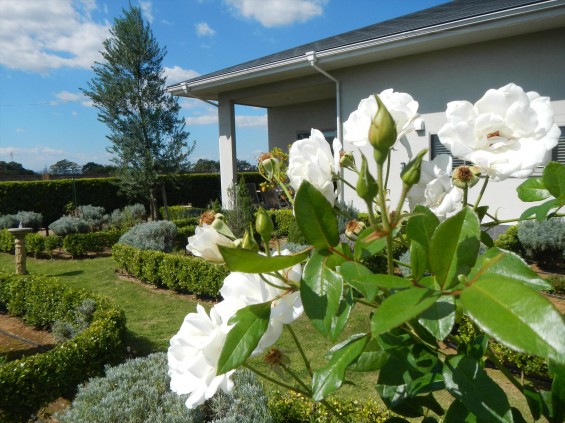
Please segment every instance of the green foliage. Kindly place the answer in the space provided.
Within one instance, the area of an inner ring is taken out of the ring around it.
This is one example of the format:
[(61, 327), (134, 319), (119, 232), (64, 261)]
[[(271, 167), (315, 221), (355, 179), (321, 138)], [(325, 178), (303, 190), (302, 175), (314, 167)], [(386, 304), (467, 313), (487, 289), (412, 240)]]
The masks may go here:
[(89, 232), (91, 227), (87, 221), (83, 219), (77, 217), (71, 216), (64, 216), (49, 225), (49, 229), (57, 235), (63, 237), (64, 237), (70, 234), (85, 233)]
[(184, 403), (186, 397), (178, 396), (169, 389), (170, 379), (167, 374), (167, 359), (165, 353), (156, 353), (146, 357), (129, 360), (119, 366), (107, 367), (105, 377), (92, 378), (87, 385), (81, 386), (71, 406), (57, 417), (62, 423), (85, 421), (94, 423), (119, 422), (140, 423), (144, 422), (185, 423), (200, 423), (271, 422), (270, 412), (267, 406), (267, 399), (261, 386), (249, 372), (242, 372), (235, 375), (235, 390), (229, 394), (219, 393), (195, 410), (188, 410)]
[[(291, 391), (287, 392), (273, 391), (269, 397), (269, 406), (275, 423), (309, 423), (314, 421), (319, 423), (330, 422), (335, 422), (336, 418), (324, 407), (317, 403), (313, 403), (307, 398)], [(342, 400), (335, 398), (331, 398), (327, 401), (348, 421), (359, 423), (384, 423), (392, 414), (388, 411), (380, 406), (375, 402), (370, 401), (366, 402), (355, 400)]]
[(238, 184), (228, 187), (229, 205), (229, 209), (222, 212), (225, 217), (226, 223), (232, 231), (235, 236), (239, 238), (243, 237), (245, 230), (249, 229), (250, 224), (254, 224), (254, 206), (248, 189), (244, 177), (240, 177)]
[(524, 249), (519, 239), (518, 235), (518, 231), (519, 225), (511, 226), (495, 240), (494, 245), (499, 248), (509, 251), (511, 251), (521, 256), (524, 254)]
[(0, 229), (0, 251), (9, 253), (14, 251), (15, 247), (15, 237), (6, 229)]
[(145, 205), (138, 203), (126, 206), (122, 209), (118, 209), (114, 210), (110, 216), (109, 220), (110, 226), (120, 229), (124, 229), (129, 228), (137, 224), (142, 222), (146, 218), (146, 214)]
[(119, 243), (126, 244), (142, 250), (150, 250), (166, 252), (172, 252), (177, 234), (177, 228), (175, 224), (169, 221), (155, 221), (143, 223), (136, 225), (119, 238)]
[(308, 243), (307, 241), (295, 220), (290, 224), (290, 226), (288, 232), (287, 242), (300, 245), (307, 245)]
[(565, 276), (561, 275), (551, 275), (545, 280), (551, 285), (551, 289), (550, 292), (553, 293), (560, 295), (565, 295)]
[(191, 293), (202, 297), (217, 298), (223, 281), (229, 272), (225, 267), (211, 264), (197, 257), (169, 254), (153, 251), (145, 251), (123, 244), (116, 244), (112, 249), (112, 255), (120, 270), (146, 283), (162, 286), (181, 293)]
[(292, 210), (288, 209), (280, 209), (276, 210), (268, 210), (269, 215), (270, 214), (273, 221), (275, 231), (274, 235), (278, 237), (288, 237), (290, 229), (295, 221), (295, 219)]
[(53, 278), (37, 276), (19, 276), (0, 273), (0, 304), (6, 308), (10, 314), (21, 317), (27, 324), (40, 328), (49, 329), (55, 321), (72, 322), (75, 317), (75, 312), (88, 298), (96, 301), (96, 310), (93, 314), (89, 327), (70, 341), (60, 344), (48, 352), (5, 363), (0, 366), (0, 419), (7, 422), (27, 420), (31, 414), (43, 405), (61, 396), (69, 396), (73, 394), (78, 384), (93, 376), (101, 374), (106, 363), (115, 363), (122, 358), (124, 350), (125, 320), (124, 314), (106, 299), (81, 290), (72, 289)]
[(49, 254), (50, 258), (52, 258), (54, 250), (62, 247), (62, 245), (63, 241), (61, 237), (51, 235), (46, 237), (45, 237), (43, 242), (44, 244), (44, 250)]
[(565, 218), (554, 218), (544, 221), (524, 221), (519, 224), (518, 231), (518, 238), (524, 249), (527, 257), (543, 265), (554, 266), (564, 262), (565, 258)]
[[(206, 210), (198, 207), (188, 207), (180, 205), (174, 206), (168, 206), (169, 216), (170, 220), (176, 221), (185, 219), (190, 218), (197, 218)], [(161, 216), (164, 216), (164, 207), (160, 207), (160, 212)]]
[(53, 323), (52, 330), (53, 335), (58, 342), (64, 342), (75, 337), (82, 332), (87, 329), (92, 321), (94, 313), (96, 310), (96, 302), (91, 299), (86, 299), (74, 310), (74, 318), (71, 322), (58, 320)]
[(70, 234), (64, 237), (62, 244), (64, 250), (73, 256), (73, 258), (80, 257), (88, 253), (99, 253), (112, 246), (119, 240), (122, 235), (121, 231), (112, 230), (108, 231), (104, 231), (80, 234)]
[(44, 249), (44, 241), (45, 237), (40, 234), (36, 233), (30, 233), (25, 235), (26, 251), (28, 254), (32, 254), (36, 258)]
[(198, 217), (186, 217), (188, 218), (175, 219), (171, 219), (171, 221), (178, 227), (176, 228), (180, 228), (188, 226), (195, 226), (199, 225), (200, 218)]
[(178, 228), (178, 230), (175, 244), (175, 248), (181, 250), (186, 248), (187, 242), (188, 237), (193, 236), (195, 232), (197, 225), (189, 225), (183, 226)]

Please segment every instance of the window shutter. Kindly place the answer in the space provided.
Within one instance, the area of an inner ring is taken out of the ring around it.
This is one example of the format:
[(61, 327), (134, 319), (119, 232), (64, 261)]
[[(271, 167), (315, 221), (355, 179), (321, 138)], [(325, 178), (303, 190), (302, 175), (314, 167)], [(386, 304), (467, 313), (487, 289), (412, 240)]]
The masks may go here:
[(437, 155), (442, 154), (449, 154), (452, 158), (452, 162), (453, 168), (466, 164), (466, 161), (453, 157), (453, 156), (448, 148), (447, 148), (441, 143), (437, 134), (431, 134), (431, 159), (433, 160)]
[(565, 164), (565, 127), (561, 127), (561, 135), (559, 139), (558, 144), (552, 151), (552, 160), (558, 162), (562, 164)]

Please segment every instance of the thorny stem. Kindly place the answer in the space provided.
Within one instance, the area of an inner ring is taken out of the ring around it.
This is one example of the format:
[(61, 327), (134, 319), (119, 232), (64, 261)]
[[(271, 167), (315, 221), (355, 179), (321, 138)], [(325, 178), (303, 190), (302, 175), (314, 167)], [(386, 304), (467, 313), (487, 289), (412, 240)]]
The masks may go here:
[[(527, 220), (535, 220), (536, 218), (537, 217), (533, 216), (526, 218), (521, 219), (519, 218), (500, 220), (493, 216), (487, 213), (487, 217), (488, 216), (493, 219), (493, 222), (490, 222), (482, 224), (484, 226), (488, 228), (499, 225), (499, 224), (517, 222)], [(565, 214), (557, 214), (557, 213), (552, 216), (555, 217), (565, 217)]]
[(269, 381), (286, 389), (293, 391), (302, 395), (306, 397), (310, 397), (311, 395), (310, 393), (301, 390), (293, 386), (280, 381), (275, 379), (255, 368), (244, 362), (242, 366), (243, 366), (257, 375)]
[(356, 191), (356, 187), (349, 182), (344, 178), (342, 177), (337, 178), (346, 185), (348, 186), (355, 191)]
[(464, 209), (467, 205), (468, 201), (468, 192), (469, 188), (468, 184), (466, 184), (464, 189), (463, 190), (463, 207)]
[(489, 176), (486, 176), (482, 187), (478, 197), (475, 204), (473, 208), (473, 211), (477, 212), (476, 211), (481, 200), (486, 189), (486, 187), (489, 181)]
[(288, 367), (286, 367), (282, 366), (283, 370), (287, 373), (303, 388), (307, 391), (311, 390), (310, 389), (310, 387), (305, 384), (300, 378), (297, 374)]
[(387, 156), (387, 164), (385, 181), (384, 186), (384, 191), (386, 192), (388, 185), (389, 178), (391, 166), (391, 153), (390, 150)]
[(401, 214), (402, 210), (402, 206), (403, 206), (408, 193), (410, 189), (410, 186), (403, 184), (402, 191), (396, 210), (397, 221)]
[(285, 325), (288, 330), (290, 333), (295, 343), (304, 362), (306, 368), (311, 377), (313, 376), (313, 372), (310, 365), (309, 361), (294, 331), (291, 326), (292, 325)]
[(378, 181), (377, 181), (379, 193), (379, 204), (381, 211), (381, 216), (384, 230), (386, 234), (387, 246), (387, 267), (389, 276), (394, 274), (394, 266), (392, 252), (393, 245), (392, 240), (392, 234), (387, 207), (386, 205), (385, 192), (383, 184), (383, 169), (382, 164), (377, 163), (377, 175)]

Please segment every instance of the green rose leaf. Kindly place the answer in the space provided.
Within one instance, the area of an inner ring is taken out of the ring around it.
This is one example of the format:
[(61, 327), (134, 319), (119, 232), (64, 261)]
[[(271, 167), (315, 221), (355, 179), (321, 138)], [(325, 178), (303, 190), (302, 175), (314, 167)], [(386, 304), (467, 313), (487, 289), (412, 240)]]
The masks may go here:
[(447, 289), (451, 288), (459, 283), (458, 276), (461, 274), (466, 275), (475, 263), (480, 244), (480, 224), (478, 218), (471, 208), (466, 207), (455, 215), (447, 219), (438, 226), (431, 239), (429, 253), (429, 261), (431, 269), (435, 276), (436, 280), (442, 288)]
[(344, 289), (343, 296), (339, 304), (338, 310), (336, 314), (332, 319), (329, 334), (331, 340), (334, 341), (339, 337), (346, 325), (351, 311), (354, 305), (353, 292), (351, 288), (348, 287)]
[(354, 256), (356, 260), (363, 258), (370, 257), (383, 250), (386, 246), (386, 237), (379, 237), (377, 238), (375, 233), (372, 228), (367, 228), (363, 230), (356, 240), (354, 248)]
[(536, 290), (547, 290), (551, 288), (551, 285), (534, 272), (522, 258), (514, 253), (494, 247), (487, 250), (483, 255), (479, 256), (475, 265), (468, 276), (468, 280), (472, 280), (476, 275), (487, 276), (497, 275), (517, 280)]
[(372, 317), (371, 324), (373, 336), (376, 336), (396, 327), (416, 317), (433, 305), (437, 300), (440, 294), (436, 292), (424, 288), (412, 287), (405, 290), (396, 292), (385, 300), (380, 307), (376, 309)]
[(541, 177), (534, 178), (530, 178), (526, 180), (521, 184), (517, 188), (518, 197), (525, 202), (531, 202), (540, 201), (550, 197), (550, 193), (545, 186), (543, 181)]
[(388, 353), (385, 352), (380, 345), (377, 338), (371, 338), (367, 343), (363, 351), (355, 361), (354, 363), (349, 366), (350, 370), (358, 372), (368, 372), (375, 371), (382, 368), (388, 357)]
[(333, 207), (325, 197), (310, 183), (305, 179), (301, 184), (295, 198), (295, 207), (294, 209), (296, 221), (303, 235), (310, 244), (319, 249), (326, 249), (335, 246), (339, 243), (339, 236), (337, 219)]
[(456, 355), (447, 359), (443, 367), (443, 375), (447, 390), (456, 398), (464, 404), (466, 408), (480, 419), (492, 422), (513, 422), (512, 414), (508, 400), (504, 392), (487, 374), (481, 367), (478, 361), (463, 355)]
[(553, 377), (553, 381), (551, 390), (552, 408), (551, 418), (554, 419), (549, 421), (561, 422), (565, 420), (565, 365), (561, 364), (556, 364), (550, 361), (549, 370)]
[(419, 205), (414, 208), (414, 215), (407, 221), (406, 232), (408, 237), (411, 241), (410, 248), (410, 255), (413, 277), (417, 280), (421, 279), (427, 269), (429, 269), (428, 262), (428, 254), (430, 242), (434, 232), (439, 224), (439, 220), (436, 215), (424, 206)]
[(402, 277), (395, 276), (386, 274), (371, 274), (369, 275), (365, 275), (354, 279), (353, 283), (359, 283), (385, 289), (404, 289), (409, 288), (413, 286), (412, 282)]
[(261, 338), (267, 330), (269, 323), (271, 308), (271, 302), (257, 304), (251, 305), (237, 311), (237, 313), (229, 320), (229, 324), (235, 325), (228, 333), (218, 361), (218, 375), (225, 373), (240, 366), (251, 354), (257, 346)]
[(269, 257), (258, 254), (252, 251), (239, 248), (234, 248), (218, 245), (219, 250), (225, 261), (226, 266), (232, 271), (247, 273), (267, 273), (285, 269), (293, 266), (307, 259), (312, 249), (309, 249), (297, 254), (284, 256), (275, 256)]
[(469, 411), (462, 402), (456, 399), (456, 400), (452, 402), (444, 418), (443, 423), (477, 423), (477, 417)]
[(319, 401), (323, 399), (328, 395), (338, 389), (342, 384), (345, 378), (345, 372), (348, 366), (356, 360), (362, 352), (369, 339), (368, 335), (353, 340), (345, 345), (340, 349), (333, 352), (332, 357), (327, 365), (315, 371), (313, 376), (312, 385), (312, 397), (314, 401)]
[(550, 210), (553, 208), (560, 206), (560, 202), (556, 199), (552, 199), (540, 205), (528, 208), (521, 214), (520, 218), (521, 220), (526, 219), (535, 214), (537, 221), (543, 221), (547, 216)]
[(565, 165), (561, 164), (557, 162), (550, 162), (545, 166), (542, 177), (543, 183), (551, 195), (556, 198), (561, 200), (562, 204), (565, 199)]
[(315, 328), (321, 333), (327, 337), (332, 329), (332, 323), (340, 308), (343, 290), (343, 280), (341, 275), (330, 269), (326, 265), (326, 261), (328, 257), (323, 251), (316, 250), (305, 266), (303, 273), (303, 280), (300, 287), (300, 294), (305, 313), (308, 317)]
[(363, 278), (373, 274), (367, 267), (355, 262), (346, 262), (341, 265), (340, 272), (344, 279), (344, 281), (364, 296), (369, 301), (373, 301), (379, 292), (379, 287), (369, 282), (363, 282)]
[(462, 305), (472, 319), (476, 323), (489, 335), (508, 347), (517, 351), (532, 354), (551, 359), (558, 363), (565, 363), (565, 322), (563, 317), (550, 301), (527, 286), (521, 281), (495, 275), (478, 276), (472, 285), (464, 289), (461, 294)]
[(454, 298), (451, 296), (443, 296), (438, 299), (438, 301), (420, 315), (418, 321), (423, 327), (439, 341), (443, 341), (450, 333), (455, 323), (455, 315), (456, 310)]

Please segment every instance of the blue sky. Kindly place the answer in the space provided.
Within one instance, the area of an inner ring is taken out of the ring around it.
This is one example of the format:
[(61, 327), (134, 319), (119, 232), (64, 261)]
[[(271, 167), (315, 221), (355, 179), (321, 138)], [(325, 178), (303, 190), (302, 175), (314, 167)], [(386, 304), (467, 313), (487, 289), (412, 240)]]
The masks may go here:
[[(105, 164), (109, 162), (107, 128), (97, 120), (97, 111), (80, 92), (93, 77), (91, 67), (95, 60), (101, 60), (102, 41), (109, 36), (108, 29), (128, 4), (129, 0), (0, 0), (0, 160), (20, 162), (28, 169), (40, 171), (62, 159), (74, 161), (81, 165), (91, 161)], [(446, 2), (441, 0), (132, 0), (132, 4), (141, 7), (160, 45), (166, 47), (168, 52), (163, 62), (168, 85), (315, 40), (334, 35)], [(216, 109), (200, 101), (181, 100), (182, 110), (181, 115), (186, 121), (191, 140), (196, 141), (196, 148), (190, 160), (194, 162), (200, 158), (218, 159)], [(247, 107), (237, 107), (238, 158), (252, 163), (256, 156), (267, 149), (267, 120), (265, 110)]]

